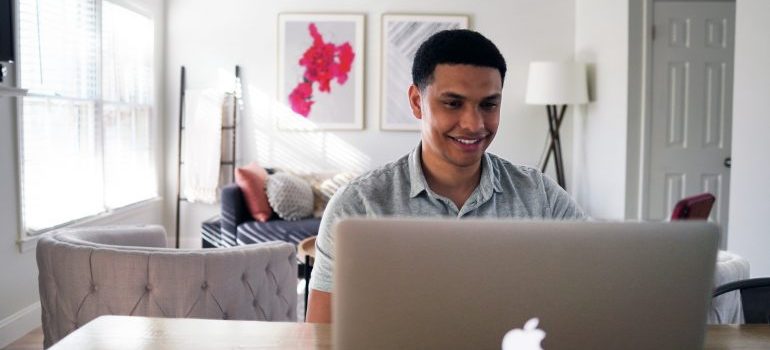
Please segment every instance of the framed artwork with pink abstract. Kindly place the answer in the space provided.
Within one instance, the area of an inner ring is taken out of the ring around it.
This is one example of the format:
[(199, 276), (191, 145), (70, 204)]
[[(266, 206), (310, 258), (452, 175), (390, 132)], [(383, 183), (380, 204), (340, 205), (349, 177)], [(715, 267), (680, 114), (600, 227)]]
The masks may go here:
[(364, 26), (365, 16), (356, 14), (279, 14), (278, 25), (278, 100), (282, 110), (277, 115), (278, 128), (284, 130), (312, 130), (316, 129), (349, 130), (362, 130), (364, 122)]

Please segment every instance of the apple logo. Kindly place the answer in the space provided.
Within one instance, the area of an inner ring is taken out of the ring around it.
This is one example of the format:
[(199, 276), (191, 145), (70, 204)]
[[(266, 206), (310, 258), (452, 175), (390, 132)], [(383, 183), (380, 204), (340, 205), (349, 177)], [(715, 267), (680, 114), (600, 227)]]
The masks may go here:
[(542, 350), (542, 349), (540, 344), (546, 335), (545, 331), (537, 328), (539, 322), (539, 318), (531, 318), (524, 324), (523, 329), (513, 329), (507, 332), (503, 338), (502, 345), (502, 350)]

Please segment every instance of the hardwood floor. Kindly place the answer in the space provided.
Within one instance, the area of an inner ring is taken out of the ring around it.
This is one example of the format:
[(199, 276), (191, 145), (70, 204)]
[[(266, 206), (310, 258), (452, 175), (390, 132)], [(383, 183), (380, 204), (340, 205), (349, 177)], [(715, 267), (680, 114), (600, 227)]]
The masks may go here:
[(38, 350), (43, 349), (43, 340), (44, 336), (43, 333), (42, 328), (39, 327), (29, 333), (23, 337), (19, 339), (2, 350)]

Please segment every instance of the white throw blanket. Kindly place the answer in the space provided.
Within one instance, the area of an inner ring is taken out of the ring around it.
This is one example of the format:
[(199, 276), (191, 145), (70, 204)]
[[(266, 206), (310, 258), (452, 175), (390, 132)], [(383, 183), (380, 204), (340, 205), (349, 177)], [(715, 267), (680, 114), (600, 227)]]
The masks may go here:
[[(712, 305), (709, 311), (708, 320), (708, 324), (739, 324), (744, 323), (740, 295), (738, 291), (727, 293), (712, 299)], [(715, 288), (724, 284), (735, 281), (749, 278), (749, 264), (747, 260), (735, 254), (725, 251), (719, 251), (718, 255), (714, 280), (714, 286)]]
[(225, 97), (224, 93), (209, 89), (204, 90), (187, 90), (185, 98), (185, 130), (183, 135), (184, 139), (184, 161), (185, 167), (183, 185), (184, 183), (183, 196), (191, 202), (215, 203), (217, 199), (220, 171), (223, 102)]

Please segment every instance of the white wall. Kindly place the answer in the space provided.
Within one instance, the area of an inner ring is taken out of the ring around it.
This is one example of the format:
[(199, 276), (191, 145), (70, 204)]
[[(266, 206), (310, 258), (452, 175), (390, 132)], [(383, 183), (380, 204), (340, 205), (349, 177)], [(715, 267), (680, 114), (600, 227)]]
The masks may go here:
[(766, 105), (770, 90), (770, 26), (766, 18), (770, 11), (770, 1), (762, 0), (738, 0), (736, 6), (736, 32), (734, 90), (732, 162), (729, 223), (728, 249), (748, 259), (751, 265), (751, 277), (770, 277), (770, 221), (770, 187), (767, 183), (770, 172), (770, 157), (767, 152), (770, 148), (770, 113)]
[[(585, 108), (579, 110), (575, 119), (574, 172), (576, 185), (575, 194), (578, 200), (594, 217), (614, 219), (640, 219), (642, 214), (638, 205), (639, 195), (640, 144), (644, 136), (642, 129), (643, 67), (643, 56), (650, 54), (644, 50), (645, 28), (649, 21), (648, 11), (653, 1), (575, 0), (575, 59), (594, 63), (590, 78), (593, 102)], [(766, 218), (770, 216), (770, 187), (764, 185), (770, 172), (770, 162), (766, 150), (770, 148), (767, 132), (770, 128), (770, 116), (762, 103), (770, 94), (770, 45), (767, 39), (770, 28), (764, 17), (770, 10), (770, 2), (763, 0), (737, 0), (733, 125), (733, 164), (731, 176), (730, 229), (726, 248), (749, 259), (753, 277), (770, 275), (770, 255), (766, 252), (770, 244), (770, 232)], [(633, 11), (633, 18), (629, 18), (629, 11)]]
[[(37, 278), (37, 269), (34, 249), (21, 253), (17, 245), (20, 230), (19, 189), (17, 158), (17, 141), (16, 98), (0, 97), (0, 194), (0, 257), (0, 322), (0, 349), (40, 325), (40, 311)], [(115, 215), (102, 217), (88, 223), (89, 225), (145, 223), (163, 224), (163, 206), (161, 201), (155, 201), (139, 207), (121, 211)], [(156, 40), (156, 82), (159, 88), (155, 96), (159, 110), (163, 111), (163, 94), (161, 69), (163, 65), (162, 49), (164, 36), (163, 31), (164, 13), (163, 2), (150, 0), (137, 0), (134, 7), (154, 17), (157, 35)], [(164, 160), (160, 151), (158, 160), (159, 178), (162, 178)], [(162, 137), (162, 123), (158, 121), (158, 138)], [(50, 180), (57, 181), (54, 171)], [(158, 142), (158, 147), (162, 147), (162, 143)], [(159, 112), (159, 120), (163, 116)]]
[[(483, 33), (498, 45), (507, 61), (509, 69), (505, 84), (500, 131), (490, 150), (516, 163), (535, 165), (543, 148), (547, 127), (545, 111), (541, 106), (528, 106), (523, 103), (529, 60), (570, 60), (573, 56), (574, 19), (573, 0), (544, 1), (502, 0), (476, 2), (467, 0), (423, 1), (398, 0), (378, 1), (333, 0), (317, 2), (297, 1), (250, 1), (226, 0), (215, 2), (200, 0), (169, 0), (168, 9), (166, 120), (167, 190), (169, 221), (173, 222), (175, 195), (179, 74), (180, 65), (187, 66), (188, 88), (216, 87), (219, 74), (230, 76), (236, 63), (242, 66), (245, 91), (245, 111), (240, 133), (242, 161), (259, 160), (263, 165), (288, 167), (300, 170), (370, 169), (396, 159), (415, 147), (419, 137), (417, 132), (379, 132), (380, 22), (382, 13), (439, 14), (470, 14), (472, 28)], [(329, 132), (277, 132), (273, 125), (276, 107), (277, 31), (277, 15), (282, 12), (322, 12), (366, 14), (365, 130), (361, 131)], [(189, 239), (189, 245), (199, 244), (199, 221), (218, 213), (218, 206), (183, 204), (182, 230)], [(563, 124), (565, 154), (571, 154), (571, 121)], [(567, 157), (566, 167), (570, 170), (571, 158)]]
[(3, 347), (18, 336), (23, 334), (39, 323), (39, 308), (35, 308), (24, 310), (38, 301), (37, 282), (37, 274), (34, 253), (20, 254), (16, 244), (19, 229), (18, 186), (17, 176), (16, 145), (15, 98), (5, 97), (0, 97), (0, 193), (4, 194), (0, 198), (0, 230), (0, 280), (2, 284), (0, 288), (0, 347)]
[(589, 91), (592, 102), (585, 106), (578, 107), (574, 121), (574, 176), (576, 200), (596, 219), (625, 219), (627, 126), (628, 90), (628, 52), (629, 1), (605, 0), (575, 0), (575, 59), (589, 64)]

